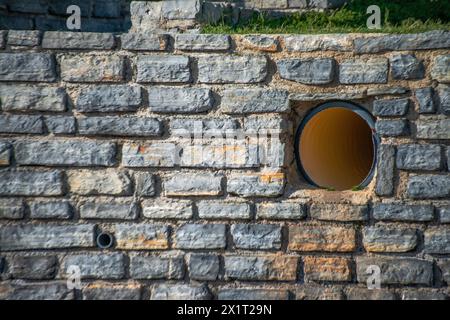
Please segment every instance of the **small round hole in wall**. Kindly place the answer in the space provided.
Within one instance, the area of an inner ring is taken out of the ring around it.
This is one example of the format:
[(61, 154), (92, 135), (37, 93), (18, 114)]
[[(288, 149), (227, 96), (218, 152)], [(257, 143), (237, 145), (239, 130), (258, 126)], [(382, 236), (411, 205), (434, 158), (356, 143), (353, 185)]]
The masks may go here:
[(104, 249), (112, 247), (114, 240), (113, 236), (111, 234), (104, 232), (97, 234), (96, 242), (98, 247)]
[(295, 154), (298, 168), (307, 181), (316, 186), (333, 190), (351, 190), (360, 189), (366, 186), (372, 178), (376, 162), (376, 152), (378, 140), (374, 127), (374, 120), (371, 114), (363, 108), (355, 104), (344, 101), (330, 101), (311, 110), (305, 117), (299, 126), (296, 134), (295, 147)]

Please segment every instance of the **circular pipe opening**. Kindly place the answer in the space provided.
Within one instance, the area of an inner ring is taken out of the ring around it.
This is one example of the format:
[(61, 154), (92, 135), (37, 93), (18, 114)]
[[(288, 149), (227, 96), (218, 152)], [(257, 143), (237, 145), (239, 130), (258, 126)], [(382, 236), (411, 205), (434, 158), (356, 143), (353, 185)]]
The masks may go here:
[(112, 247), (114, 240), (114, 239), (112, 235), (108, 233), (102, 232), (97, 235), (96, 242), (98, 247), (104, 249)]
[(376, 161), (376, 151), (378, 143), (378, 138), (375, 133), (374, 120), (370, 113), (361, 107), (352, 103), (344, 101), (331, 101), (316, 107), (308, 113), (301, 123), (296, 133), (295, 154), (298, 167), (307, 181), (316, 186), (332, 190), (358, 190), (366, 186), (372, 178)]

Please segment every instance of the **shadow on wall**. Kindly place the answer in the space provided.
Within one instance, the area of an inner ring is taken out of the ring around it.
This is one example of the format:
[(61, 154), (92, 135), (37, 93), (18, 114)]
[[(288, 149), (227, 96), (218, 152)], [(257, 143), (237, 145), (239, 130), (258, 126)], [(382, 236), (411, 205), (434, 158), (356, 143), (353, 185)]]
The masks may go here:
[(66, 11), (69, 5), (77, 5), (81, 10), (81, 31), (94, 32), (124, 32), (131, 28), (130, 11), (130, 0), (0, 0), (0, 29), (33, 30), (59, 30), (63, 31), (68, 30), (66, 26), (66, 21), (69, 15)]

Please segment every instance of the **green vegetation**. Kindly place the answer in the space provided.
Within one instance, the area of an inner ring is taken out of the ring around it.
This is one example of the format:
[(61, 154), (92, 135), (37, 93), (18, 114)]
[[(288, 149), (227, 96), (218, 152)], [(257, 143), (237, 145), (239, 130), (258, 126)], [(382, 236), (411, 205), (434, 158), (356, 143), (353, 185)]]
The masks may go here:
[[(280, 33), (329, 33), (352, 32), (374, 32), (397, 33), (413, 33), (439, 29), (450, 30), (450, 0), (351, 0), (348, 4), (339, 9), (326, 12), (317, 12), (295, 13), (291, 15), (275, 18), (263, 13), (255, 14), (251, 19), (233, 25), (225, 20), (217, 24), (204, 26), (202, 32), (207, 33)], [(381, 9), (382, 19), (382, 30), (371, 30), (366, 27), (366, 21), (369, 16), (366, 12), (367, 7), (374, 4), (378, 5)]]

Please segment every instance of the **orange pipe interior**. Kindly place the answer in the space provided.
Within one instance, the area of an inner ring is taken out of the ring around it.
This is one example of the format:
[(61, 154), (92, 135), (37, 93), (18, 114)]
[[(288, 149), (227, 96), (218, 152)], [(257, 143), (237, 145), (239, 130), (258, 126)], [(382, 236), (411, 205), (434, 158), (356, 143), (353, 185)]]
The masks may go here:
[(359, 186), (370, 173), (374, 159), (374, 149), (372, 137), (372, 130), (366, 121), (356, 113), (349, 109), (340, 107), (334, 107), (323, 110), (312, 117), (306, 124), (302, 131), (299, 144), (300, 159), (305, 172), (318, 186), (335, 190), (349, 190)]

